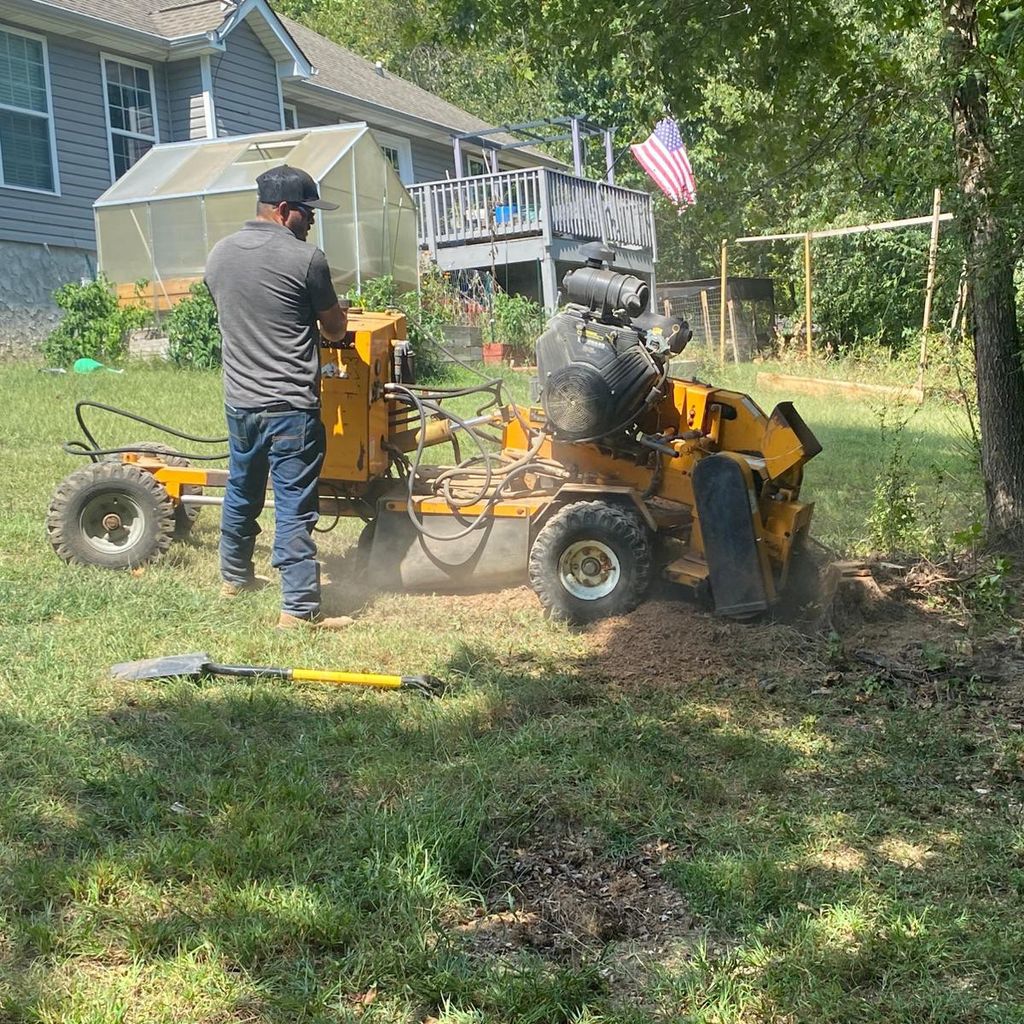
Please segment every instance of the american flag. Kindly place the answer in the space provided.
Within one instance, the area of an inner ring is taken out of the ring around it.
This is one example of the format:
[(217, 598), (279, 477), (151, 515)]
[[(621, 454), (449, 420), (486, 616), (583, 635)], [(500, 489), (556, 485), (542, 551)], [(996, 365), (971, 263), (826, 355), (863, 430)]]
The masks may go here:
[(678, 205), (696, 203), (696, 188), (691, 166), (677, 123), (671, 118), (663, 118), (655, 127), (653, 132), (644, 143), (631, 146), (632, 153), (646, 172), (670, 199)]

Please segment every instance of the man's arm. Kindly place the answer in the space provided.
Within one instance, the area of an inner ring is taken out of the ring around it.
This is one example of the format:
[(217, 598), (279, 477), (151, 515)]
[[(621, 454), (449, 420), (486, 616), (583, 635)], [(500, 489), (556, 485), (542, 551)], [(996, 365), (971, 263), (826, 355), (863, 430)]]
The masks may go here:
[(347, 330), (347, 309), (342, 307), (337, 301), (333, 306), (317, 314), (320, 327), (320, 334), (325, 340), (333, 342), (341, 341), (345, 337)]
[(321, 336), (325, 341), (336, 342), (343, 340), (347, 331), (347, 309), (350, 304), (347, 300), (339, 300), (333, 285), (326, 257), (318, 248), (313, 254), (307, 273), (306, 282), (312, 306), (319, 322)]

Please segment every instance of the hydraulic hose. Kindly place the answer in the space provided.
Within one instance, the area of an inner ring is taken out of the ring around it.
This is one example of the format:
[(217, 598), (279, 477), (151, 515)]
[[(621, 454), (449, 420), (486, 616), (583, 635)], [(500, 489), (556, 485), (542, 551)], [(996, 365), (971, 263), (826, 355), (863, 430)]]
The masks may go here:
[[(192, 442), (206, 444), (227, 444), (229, 437), (209, 438), (189, 434), (135, 413), (120, 408), (89, 400), (83, 400), (75, 404), (76, 419), (89, 445), (76, 441), (65, 442), (62, 447), (67, 454), (87, 456), (95, 463), (101, 456), (125, 453), (146, 453), (149, 449), (137, 446), (110, 448), (101, 448), (85, 422), (83, 409), (92, 407), (140, 423), (164, 433)], [(182, 452), (169, 449), (165, 454), (177, 456), (198, 461), (217, 461), (228, 458), (228, 452), (211, 455)]]

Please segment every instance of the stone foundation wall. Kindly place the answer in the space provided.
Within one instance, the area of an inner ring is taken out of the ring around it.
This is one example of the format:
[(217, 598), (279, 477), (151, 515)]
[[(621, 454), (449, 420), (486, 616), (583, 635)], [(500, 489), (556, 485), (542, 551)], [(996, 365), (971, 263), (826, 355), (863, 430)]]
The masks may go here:
[(51, 298), (53, 291), (65, 283), (94, 278), (96, 269), (96, 253), (83, 249), (0, 240), (0, 357), (27, 354), (38, 349), (43, 340), (59, 321), (60, 311)]

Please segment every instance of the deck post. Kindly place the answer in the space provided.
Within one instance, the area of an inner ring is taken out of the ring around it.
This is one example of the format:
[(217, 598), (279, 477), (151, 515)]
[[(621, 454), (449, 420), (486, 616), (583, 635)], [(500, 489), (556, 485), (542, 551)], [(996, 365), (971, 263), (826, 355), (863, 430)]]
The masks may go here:
[(582, 148), (578, 117), (572, 117), (571, 122), (572, 150), (573, 154), (574, 174), (578, 177), (583, 178), (583, 171)]
[(553, 210), (551, 204), (549, 171), (544, 168), (538, 169), (539, 213), (542, 230), (542, 235), (545, 251), (549, 249), (552, 237)]
[(613, 145), (613, 138), (611, 129), (606, 129), (604, 133), (604, 142), (606, 165), (606, 182), (611, 185), (615, 185), (615, 173), (614, 169), (615, 163)]
[(426, 201), (422, 203), (425, 209), (427, 234), (427, 240), (430, 254), (432, 258), (436, 259), (437, 247), (437, 237), (434, 204), (430, 193), (420, 193)]
[(552, 259), (550, 251), (546, 250), (540, 265), (542, 284), (543, 302), (546, 313), (552, 314), (557, 310), (558, 300), (557, 270), (554, 259)]

